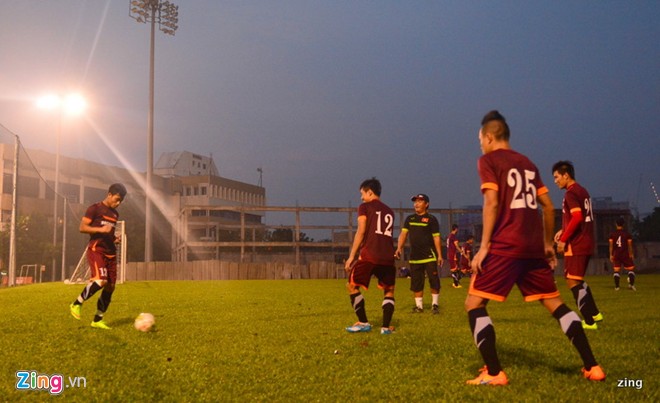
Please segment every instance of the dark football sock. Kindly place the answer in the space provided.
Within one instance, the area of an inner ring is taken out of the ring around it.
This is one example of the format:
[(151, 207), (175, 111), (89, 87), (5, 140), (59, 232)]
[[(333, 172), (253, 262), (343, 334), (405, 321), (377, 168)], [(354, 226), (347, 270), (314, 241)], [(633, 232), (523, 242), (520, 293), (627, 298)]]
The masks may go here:
[(382, 327), (389, 327), (394, 312), (395, 306), (395, 301), (393, 297), (385, 297), (382, 304), (383, 316), (383, 323)]
[(91, 297), (103, 287), (96, 282), (94, 280), (86, 285), (79, 297), (74, 303), (75, 304), (81, 304), (83, 303), (78, 300), (81, 299), (85, 301)]
[(351, 303), (358, 318), (358, 322), (367, 323), (368, 321), (366, 313), (364, 299), (361, 293), (359, 291), (358, 293), (350, 295)]
[(553, 317), (558, 320), (562, 330), (576, 348), (583, 361), (585, 369), (590, 370), (593, 366), (597, 365), (597, 363), (591, 349), (579, 317), (575, 312), (570, 310), (565, 304), (562, 304), (552, 313)]
[(615, 288), (619, 288), (620, 284), (620, 276), (618, 272), (615, 272), (613, 275), (614, 280)]
[(102, 293), (97, 302), (97, 312), (94, 318), (94, 321), (98, 321), (102, 320), (104, 314), (107, 310), (110, 304), (112, 297), (112, 293), (104, 289)]
[(495, 344), (496, 338), (493, 324), (485, 308), (478, 308), (469, 311), (468, 315), (470, 326), (473, 336), (474, 341), (488, 369), (489, 375), (494, 376), (498, 374), (502, 369), (498, 358)]
[(585, 322), (590, 325), (593, 325), (595, 322), (593, 318), (595, 316), (599, 313), (589, 287), (586, 282), (581, 282), (580, 284), (571, 288), (573, 294), (578, 308), (583, 317)]
[(628, 274), (628, 281), (631, 286), (634, 286), (636, 276), (634, 272), (630, 271)]

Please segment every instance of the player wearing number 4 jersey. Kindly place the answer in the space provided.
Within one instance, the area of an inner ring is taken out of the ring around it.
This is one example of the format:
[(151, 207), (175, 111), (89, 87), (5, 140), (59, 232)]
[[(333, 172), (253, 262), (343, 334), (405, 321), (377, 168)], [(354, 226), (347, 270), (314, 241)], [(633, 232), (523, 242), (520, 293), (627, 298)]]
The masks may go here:
[(603, 316), (597, 307), (590, 288), (584, 280), (589, 261), (595, 247), (594, 230), (594, 218), (590, 196), (586, 189), (575, 181), (575, 172), (573, 164), (569, 161), (559, 161), (553, 165), (552, 170), (555, 184), (566, 191), (562, 204), (562, 229), (555, 234), (555, 241), (557, 245), (557, 253), (564, 253), (564, 273), (567, 285), (572, 292), (577, 305), (584, 318), (583, 328), (595, 330), (598, 326), (595, 322), (603, 320)]
[[(394, 292), (396, 273), (394, 262), (394, 256), (395, 252), (392, 235), (394, 224), (394, 213), (389, 207), (380, 201), (381, 184), (375, 177), (362, 182), (360, 189), (362, 203), (358, 209), (358, 225), (349, 256), (345, 263), (345, 269), (349, 274), (349, 280), (347, 286), (351, 302), (358, 319), (357, 323), (345, 329), (351, 333), (371, 331), (371, 326), (367, 318), (364, 299), (360, 291), (360, 287), (368, 289), (371, 276), (376, 276), (378, 280), (378, 287), (384, 290), (384, 297), (382, 305), (383, 317), (381, 334), (389, 334), (393, 331), (390, 325), (394, 310)], [(353, 264), (359, 249), (359, 259)]]
[(620, 271), (622, 266), (628, 271), (628, 288), (635, 291), (635, 275), (634, 271), (635, 267), (633, 260), (634, 256), (633, 241), (629, 232), (624, 229), (625, 221), (623, 217), (619, 217), (616, 221), (616, 231), (612, 232), (609, 237), (609, 249), (610, 259), (613, 265), (615, 290), (619, 291), (620, 277)]
[[(466, 382), (473, 385), (508, 385), (508, 379), (501, 366), (495, 344), (495, 329), (486, 308), (489, 300), (504, 301), (515, 284), (521, 292), (525, 301), (540, 301), (558, 322), (562, 330), (578, 351), (584, 363), (583, 376), (591, 380), (605, 380), (605, 374), (595, 359), (577, 314), (569, 309), (561, 299), (554, 282), (552, 266), (556, 263), (553, 244), (554, 207), (536, 166), (525, 156), (511, 149), (509, 143), (509, 129), (504, 117), (496, 111), (491, 111), (483, 117), (479, 140), (484, 155), (477, 162), (484, 202), (481, 247), (472, 260), (472, 268), (474, 272), (465, 304), (474, 341), (486, 365), (477, 377)], [(539, 204), (544, 216), (538, 214)]]

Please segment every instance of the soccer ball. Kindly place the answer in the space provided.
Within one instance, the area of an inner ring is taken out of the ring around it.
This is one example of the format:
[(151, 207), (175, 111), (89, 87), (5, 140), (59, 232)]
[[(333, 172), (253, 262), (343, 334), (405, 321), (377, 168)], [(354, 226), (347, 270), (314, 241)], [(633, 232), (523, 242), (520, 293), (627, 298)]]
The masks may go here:
[(155, 321), (154, 316), (150, 313), (140, 313), (137, 317), (134, 322), (134, 327), (138, 330), (144, 332), (149, 332), (154, 327)]

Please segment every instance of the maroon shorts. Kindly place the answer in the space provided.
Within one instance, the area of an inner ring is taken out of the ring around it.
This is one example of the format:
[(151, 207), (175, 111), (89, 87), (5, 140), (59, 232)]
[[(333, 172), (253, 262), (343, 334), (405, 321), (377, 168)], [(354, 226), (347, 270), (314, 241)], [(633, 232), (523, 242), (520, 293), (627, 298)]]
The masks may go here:
[(573, 255), (571, 256), (564, 256), (564, 275), (566, 279), (579, 280), (583, 280), (588, 266), (591, 255)]
[(105, 280), (111, 284), (116, 284), (116, 265), (117, 267), (116, 255), (109, 255), (89, 249), (87, 249), (87, 258), (90, 269), (90, 280)]
[(619, 272), (621, 267), (623, 267), (627, 270), (631, 271), (635, 269), (634, 263), (631, 257), (629, 256), (620, 257), (614, 256), (613, 263), (613, 268), (615, 272)]
[(382, 289), (387, 290), (394, 288), (396, 276), (396, 268), (392, 265), (379, 265), (366, 261), (358, 260), (353, 266), (349, 275), (349, 283), (354, 286), (361, 287), (368, 290), (368, 288), (372, 274), (378, 278), (378, 287)]
[(516, 283), (523, 296), (525, 301), (532, 301), (556, 297), (560, 295), (555, 283), (552, 270), (545, 259), (521, 259), (488, 254), (482, 264), (482, 271), (473, 275), (468, 293), (472, 295), (495, 301), (504, 301)]

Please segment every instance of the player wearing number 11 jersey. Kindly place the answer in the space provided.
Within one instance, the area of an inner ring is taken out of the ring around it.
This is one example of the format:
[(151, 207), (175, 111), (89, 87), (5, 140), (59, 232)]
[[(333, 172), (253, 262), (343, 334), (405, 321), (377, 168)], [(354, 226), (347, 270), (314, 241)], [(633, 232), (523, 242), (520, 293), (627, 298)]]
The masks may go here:
[[(390, 324), (394, 310), (394, 290), (396, 274), (394, 263), (394, 256), (395, 252), (392, 235), (394, 224), (394, 212), (380, 200), (381, 184), (375, 177), (364, 181), (360, 186), (361, 198), (363, 202), (358, 209), (358, 226), (349, 256), (345, 263), (345, 269), (349, 274), (349, 280), (347, 286), (353, 308), (359, 321), (345, 330), (352, 333), (371, 331), (371, 326), (367, 320), (364, 299), (360, 291), (360, 287), (367, 289), (372, 275), (378, 277), (378, 285), (384, 292), (384, 299), (382, 304), (383, 316), (383, 323), (381, 329), (381, 334), (391, 334)], [(359, 249), (359, 259), (353, 264), (356, 255)]]
[[(477, 378), (466, 382), (473, 385), (508, 385), (508, 379), (502, 368), (496, 351), (494, 326), (486, 309), (489, 300), (504, 301), (515, 284), (521, 292), (525, 301), (540, 301), (559, 323), (562, 330), (577, 349), (584, 363), (583, 376), (591, 380), (605, 380), (605, 374), (596, 362), (581, 324), (579, 316), (564, 304), (555, 285), (551, 265), (556, 264), (553, 243), (554, 207), (536, 166), (525, 156), (511, 149), (509, 143), (509, 129), (504, 117), (498, 111), (491, 111), (483, 117), (479, 138), (483, 155), (477, 162), (484, 202), (483, 211), (483, 224), (480, 248), (472, 260), (472, 268), (475, 274), (472, 278), (465, 305), (474, 341), (485, 363)], [(543, 213), (542, 217), (538, 212), (539, 205)]]

